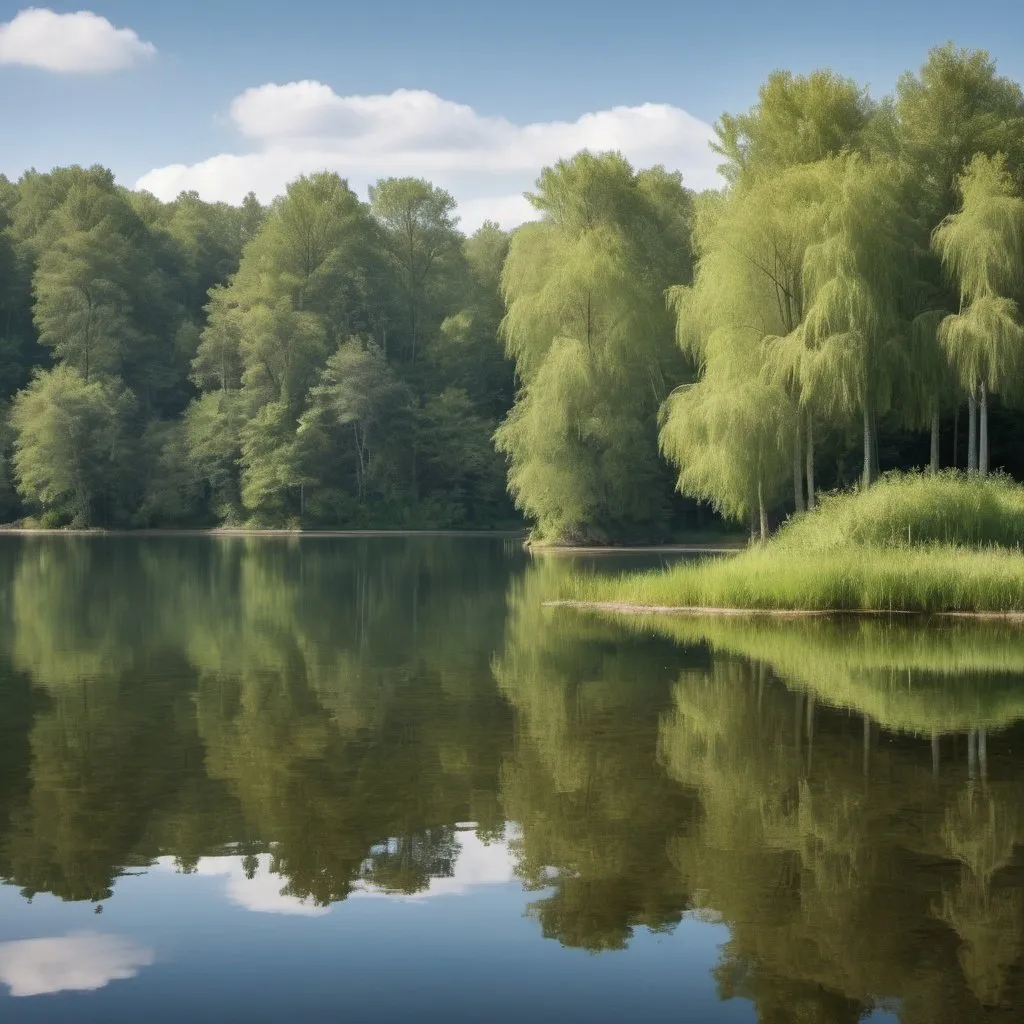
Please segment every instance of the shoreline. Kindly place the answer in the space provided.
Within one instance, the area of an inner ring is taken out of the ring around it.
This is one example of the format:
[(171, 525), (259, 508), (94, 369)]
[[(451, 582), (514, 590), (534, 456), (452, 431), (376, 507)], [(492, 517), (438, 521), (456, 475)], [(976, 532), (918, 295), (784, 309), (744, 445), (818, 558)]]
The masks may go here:
[(840, 617), (844, 616), (871, 617), (911, 616), (980, 619), (989, 619), (1024, 622), (1024, 611), (1003, 612), (991, 611), (968, 612), (964, 611), (927, 611), (903, 609), (793, 609), (642, 605), (625, 602), (605, 601), (558, 600), (542, 602), (542, 606), (550, 608), (559, 607), (608, 612), (623, 615), (657, 615), (703, 617), (769, 617), (786, 619)]
[(101, 528), (32, 528), (0, 525), (0, 536), (101, 537), (202, 537), (345, 538), (349, 539), (405, 537), (469, 539), (467, 538), (523, 540), (523, 550), (531, 554), (577, 555), (684, 554), (727, 554), (742, 551), (746, 545), (728, 546), (708, 543), (624, 546), (620, 545), (599, 546), (537, 545), (528, 543), (528, 531), (524, 529), (467, 530), (451, 529), (341, 529), (309, 530), (281, 528), (246, 528), (242, 527), (105, 529)]
[(615, 545), (603, 546), (583, 545), (579, 546), (561, 545), (541, 545), (529, 544), (523, 545), (531, 554), (580, 555), (617, 554), (623, 555), (634, 554), (726, 554), (739, 552), (745, 550), (746, 543), (731, 546), (711, 542), (704, 544), (698, 542), (689, 544), (642, 545), (634, 546)]
[(305, 538), (347, 538), (351, 539), (398, 537), (473, 538), (490, 539), (498, 538), (517, 539), (525, 535), (524, 531), (480, 530), (311, 530), (224, 528), (192, 529), (85, 529), (0, 527), (0, 536), (119, 537), (195, 537), (218, 538), (242, 537)]

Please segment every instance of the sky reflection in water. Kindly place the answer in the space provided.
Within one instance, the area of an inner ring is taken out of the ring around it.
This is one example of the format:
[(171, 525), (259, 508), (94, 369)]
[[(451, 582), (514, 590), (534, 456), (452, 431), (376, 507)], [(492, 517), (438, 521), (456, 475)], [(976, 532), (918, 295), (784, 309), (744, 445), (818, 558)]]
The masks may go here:
[(611, 622), (541, 606), (559, 574), (592, 569), (584, 560), (529, 561), (514, 544), (488, 540), (264, 541), (40, 539), (3, 540), (0, 549), (0, 920), (0, 1014), (5, 1021), (374, 1019), (486, 1020), (907, 1021), (1018, 1020), (1024, 1011), (1023, 732), (1024, 638), (997, 624), (915, 627), (902, 623)]

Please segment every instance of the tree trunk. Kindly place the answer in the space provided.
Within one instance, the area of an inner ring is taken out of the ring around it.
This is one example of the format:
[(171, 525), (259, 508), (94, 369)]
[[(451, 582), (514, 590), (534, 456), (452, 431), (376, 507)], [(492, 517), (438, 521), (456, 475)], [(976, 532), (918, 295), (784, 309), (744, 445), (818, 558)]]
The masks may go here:
[(803, 694), (798, 691), (795, 696), (794, 713), (794, 745), (798, 754), (800, 753), (802, 742), (804, 718), (804, 705)]
[(873, 481), (876, 462), (874, 449), (875, 445), (873, 413), (869, 402), (866, 398), (863, 407), (863, 455), (862, 486), (867, 489)]
[(938, 473), (940, 466), (940, 415), (937, 401), (933, 407), (931, 425), (930, 473), (934, 474)]
[(968, 442), (967, 469), (968, 473), (977, 473), (978, 465), (977, 422), (977, 403), (974, 387), (968, 394)]
[(980, 386), (979, 433), (979, 473), (982, 477), (987, 475), (989, 468), (988, 414), (987, 385), (983, 379)]
[(816, 504), (815, 478), (814, 471), (814, 452), (813, 423), (809, 413), (808, 415), (807, 424), (806, 463), (807, 507), (812, 510)]
[(795, 512), (804, 512), (806, 508), (804, 497), (803, 484), (803, 452), (801, 422), (801, 418), (798, 413), (796, 421), (793, 456), (793, 473), (795, 504)]
[(362, 502), (364, 494), (364, 469), (363, 448), (359, 432), (357, 422), (352, 423), (357, 459), (357, 497), (359, 502)]
[(872, 446), (874, 462), (874, 475), (873, 479), (877, 480), (881, 476), (880, 466), (879, 435), (877, 415), (872, 405), (872, 436), (873, 442)]
[(768, 531), (768, 527), (767, 516), (763, 498), (763, 489), (761, 481), (759, 477), (758, 482), (758, 504), (759, 514), (760, 536), (762, 543), (767, 539)]
[(958, 450), (959, 444), (959, 403), (954, 411), (953, 428), (953, 454), (952, 465), (955, 470), (959, 464), (959, 454)]

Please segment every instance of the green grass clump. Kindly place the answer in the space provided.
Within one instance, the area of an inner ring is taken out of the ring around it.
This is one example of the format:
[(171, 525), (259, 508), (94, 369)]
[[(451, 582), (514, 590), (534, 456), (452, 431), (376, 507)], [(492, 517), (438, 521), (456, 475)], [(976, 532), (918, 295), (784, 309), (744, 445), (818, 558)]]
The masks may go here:
[(569, 579), (560, 596), (570, 600), (607, 601), (643, 606), (829, 611), (1004, 612), (1024, 613), (1024, 557), (1019, 546), (1024, 536), (1024, 487), (1002, 477), (980, 479), (942, 473), (936, 476), (891, 475), (864, 493), (827, 496), (816, 510), (792, 518), (773, 539), (733, 557), (711, 558), (670, 569), (611, 578), (590, 577)]
[(873, 486), (861, 492), (823, 495), (816, 510), (792, 518), (773, 540), (772, 545), (798, 550), (826, 550), (854, 545), (897, 547), (937, 544), (973, 547), (997, 546), (1017, 549), (1024, 541), (1024, 487), (1003, 475), (980, 478), (949, 471), (937, 475), (889, 473)]

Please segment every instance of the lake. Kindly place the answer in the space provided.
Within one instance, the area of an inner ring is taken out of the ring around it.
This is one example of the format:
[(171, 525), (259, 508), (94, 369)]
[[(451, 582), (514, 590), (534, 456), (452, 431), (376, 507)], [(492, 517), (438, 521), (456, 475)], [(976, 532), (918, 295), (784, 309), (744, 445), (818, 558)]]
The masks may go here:
[(0, 547), (0, 1020), (7, 1022), (437, 1021), (954, 1022), (1024, 1020), (1024, 628), (969, 621), (603, 620), (583, 611), (541, 607), (560, 574), (657, 564), (657, 557), (530, 558), (515, 541), (487, 538), (2, 538)]

